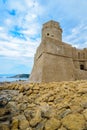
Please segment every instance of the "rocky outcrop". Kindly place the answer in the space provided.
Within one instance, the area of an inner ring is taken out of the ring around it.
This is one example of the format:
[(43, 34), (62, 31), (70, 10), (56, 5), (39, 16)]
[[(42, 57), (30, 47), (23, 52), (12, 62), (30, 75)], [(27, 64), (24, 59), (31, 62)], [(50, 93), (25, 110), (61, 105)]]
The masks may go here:
[(5, 97), (0, 99), (0, 130), (87, 130), (87, 81), (83, 80), (85, 81), (76, 81), (51, 83), (31, 84), (23, 82), (17, 83), (7, 83), (0, 87), (0, 96), (4, 96), (5, 94)]
[(1, 97), (0, 100), (0, 130), (11, 130), (9, 129), (11, 118), (11, 114), (10, 109), (7, 104), (8, 104), (8, 102), (7, 98), (3, 97)]

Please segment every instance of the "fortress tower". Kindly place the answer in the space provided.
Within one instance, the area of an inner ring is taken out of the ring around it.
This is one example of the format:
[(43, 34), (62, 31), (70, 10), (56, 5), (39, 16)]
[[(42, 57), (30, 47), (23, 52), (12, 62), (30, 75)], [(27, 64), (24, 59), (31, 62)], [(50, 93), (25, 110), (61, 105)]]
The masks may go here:
[(49, 37), (57, 40), (62, 41), (62, 30), (58, 22), (55, 22), (52, 20), (48, 22), (44, 24), (43, 23), (42, 34), (42, 41), (45, 37)]
[(84, 50), (77, 49), (66, 43), (62, 42), (62, 30), (58, 22), (52, 20), (48, 22), (44, 24), (43, 23), (42, 34), (42, 38), (41, 43), (37, 49), (34, 59), (34, 64), (29, 80), (31, 82), (49, 82), (66, 81), (80, 79), (87, 79), (87, 49), (82, 49)]

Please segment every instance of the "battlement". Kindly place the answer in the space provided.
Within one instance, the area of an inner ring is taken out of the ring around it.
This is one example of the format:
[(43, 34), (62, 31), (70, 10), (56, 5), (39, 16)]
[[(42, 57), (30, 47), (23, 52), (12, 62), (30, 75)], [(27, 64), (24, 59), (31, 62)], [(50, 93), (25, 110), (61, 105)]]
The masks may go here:
[(49, 21), (43, 24), (43, 29), (48, 28), (54, 28), (54, 27), (58, 29), (60, 29), (61, 33), (62, 31), (62, 30), (60, 26), (59, 22), (57, 22), (52, 20), (50, 21)]

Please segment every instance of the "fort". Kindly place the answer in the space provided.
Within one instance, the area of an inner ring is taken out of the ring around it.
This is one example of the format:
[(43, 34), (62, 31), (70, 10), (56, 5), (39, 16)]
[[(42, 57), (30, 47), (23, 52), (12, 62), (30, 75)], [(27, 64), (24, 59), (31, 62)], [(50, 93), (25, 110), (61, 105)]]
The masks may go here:
[(51, 82), (66, 81), (79, 80), (84, 79), (82, 80), (87, 79), (87, 48), (82, 49), (78, 49), (74, 47), (73, 47), (69, 44), (62, 41), (62, 30), (59, 23), (55, 21), (51, 20), (44, 24), (43, 23), (42, 34), (41, 43), (37, 49), (34, 59), (34, 64), (29, 80), (31, 82), (38, 82), (36, 83), (43, 82)]

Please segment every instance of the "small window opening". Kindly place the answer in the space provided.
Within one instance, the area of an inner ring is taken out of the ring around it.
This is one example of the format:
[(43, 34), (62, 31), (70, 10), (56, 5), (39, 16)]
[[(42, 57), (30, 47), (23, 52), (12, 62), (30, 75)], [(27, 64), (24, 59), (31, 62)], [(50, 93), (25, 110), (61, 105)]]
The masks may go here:
[(49, 33), (47, 33), (47, 36), (49, 36)]
[(81, 70), (84, 70), (84, 65), (81, 64), (80, 67)]

